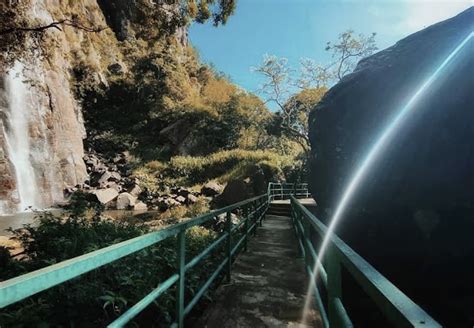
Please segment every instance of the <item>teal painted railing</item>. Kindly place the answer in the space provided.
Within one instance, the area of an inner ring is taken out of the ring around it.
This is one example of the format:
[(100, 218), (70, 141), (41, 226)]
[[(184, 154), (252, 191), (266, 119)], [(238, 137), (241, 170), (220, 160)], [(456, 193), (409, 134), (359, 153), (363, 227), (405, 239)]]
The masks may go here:
[(308, 183), (285, 183), (287, 182), (277, 183), (271, 182), (268, 184), (267, 193), (270, 201), (275, 200), (279, 200), (288, 199), (291, 195), (297, 198), (307, 198), (310, 196), (308, 187)]
[[(268, 207), (268, 195), (264, 194), (205, 214), (162, 230), (150, 233), (103, 248), (11, 279), (0, 283), (0, 309), (5, 307), (93, 270), (169, 238), (177, 235), (177, 255), (178, 260), (176, 273), (160, 284), (140, 301), (131, 307), (107, 327), (121, 327), (131, 320), (172, 286), (176, 284), (177, 289), (176, 321), (172, 326), (183, 327), (183, 319), (190, 312), (221, 272), (225, 271), (226, 277), (230, 281), (232, 260), (242, 248), (246, 251), (249, 234), (257, 229), (257, 226), (261, 224)], [(187, 260), (185, 234), (187, 229), (203, 224), (222, 214), (226, 216), (226, 231), (194, 258)], [(192, 268), (220, 246), (222, 246), (225, 258), (209, 276), (204, 284), (193, 296), (189, 303), (185, 304), (184, 295), (186, 280), (186, 271)], [(232, 225), (231, 214), (237, 211), (243, 213), (241, 221), (237, 225)], [(241, 238), (233, 243), (233, 239), (242, 229)]]
[[(327, 312), (321, 296), (321, 290), (316, 283), (312, 292), (317, 307), (320, 312), (324, 327), (354, 327), (343, 303), (342, 295), (341, 268), (345, 268), (366, 293), (375, 303), (387, 319), (396, 327), (423, 327), (435, 328), (441, 326), (420, 307), (411, 300), (365, 260), (334, 234), (330, 241), (327, 253), (322, 260), (323, 264), (318, 274), (319, 278), (327, 293)], [(312, 236), (316, 235), (323, 239), (328, 228), (320, 221), (294, 197), (290, 195), (291, 201), (291, 216), (298, 238), (300, 248), (309, 278), (314, 279), (313, 269), (318, 257), (312, 241)]]

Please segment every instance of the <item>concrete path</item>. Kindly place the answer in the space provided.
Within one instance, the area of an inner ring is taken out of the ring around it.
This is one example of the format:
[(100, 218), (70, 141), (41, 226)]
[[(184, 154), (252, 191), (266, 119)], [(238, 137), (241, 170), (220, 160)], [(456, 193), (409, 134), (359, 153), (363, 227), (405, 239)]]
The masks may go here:
[(215, 299), (196, 326), (212, 328), (275, 327), (320, 327), (320, 318), (315, 310), (311, 310), (308, 321), (305, 326), (301, 324), (307, 286), (307, 277), (304, 272), (303, 261), (299, 256), (296, 237), (289, 217), (267, 215), (262, 227), (258, 228), (256, 236), (252, 236), (248, 245), (248, 252), (240, 254), (233, 267), (231, 284), (223, 284), (218, 288)]

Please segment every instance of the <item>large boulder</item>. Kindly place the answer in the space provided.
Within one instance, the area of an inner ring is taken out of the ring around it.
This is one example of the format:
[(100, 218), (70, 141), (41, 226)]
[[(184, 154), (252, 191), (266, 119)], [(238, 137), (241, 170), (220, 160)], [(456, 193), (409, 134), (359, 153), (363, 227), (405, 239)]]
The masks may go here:
[(219, 184), (215, 182), (208, 182), (201, 188), (201, 192), (203, 195), (211, 197), (217, 195), (221, 193), (223, 187)]
[[(399, 286), (422, 304), (429, 308), (448, 325), (454, 322), (472, 327), (473, 319), (468, 313), (473, 304), (474, 246), (472, 240), (474, 205), (474, 73), (473, 38), (469, 41), (413, 104), (413, 115), (409, 116), (364, 178), (351, 201), (349, 208), (337, 229), (337, 233)], [(382, 131), (394, 118), (457, 46), (470, 34), (474, 27), (474, 8), (470, 8), (456, 17), (429, 27), (398, 42), (393, 46), (361, 61), (353, 73), (348, 75), (332, 88), (312, 111), (309, 120), (311, 147), (311, 189), (320, 207), (318, 215), (327, 220), (333, 212), (346, 185)], [(449, 295), (456, 289), (472, 292), (456, 295), (456, 302)], [(427, 291), (438, 291), (436, 296)]]
[(135, 197), (128, 193), (125, 192), (118, 195), (116, 203), (116, 208), (119, 210), (123, 210), (132, 208), (135, 204), (137, 200), (136, 197)]
[(228, 182), (221, 195), (219, 195), (218, 201), (219, 205), (224, 206), (234, 204), (249, 198), (252, 197), (253, 193), (252, 187), (248, 181), (242, 180), (232, 180)]
[(119, 194), (117, 190), (113, 188), (109, 188), (105, 189), (101, 189), (92, 191), (91, 194), (95, 195), (97, 199), (97, 201), (104, 205), (108, 205), (111, 202), (116, 199)]

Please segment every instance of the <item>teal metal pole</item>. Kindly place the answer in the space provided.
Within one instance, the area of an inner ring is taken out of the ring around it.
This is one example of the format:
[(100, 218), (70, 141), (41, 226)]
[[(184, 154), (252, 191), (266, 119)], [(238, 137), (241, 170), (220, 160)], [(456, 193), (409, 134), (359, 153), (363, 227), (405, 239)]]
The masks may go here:
[(243, 248), (245, 252), (247, 251), (248, 235), (248, 229), (249, 225), (248, 223), (249, 219), (248, 215), (249, 213), (249, 209), (247, 205), (244, 209), (244, 219), (245, 217), (244, 226), (245, 233), (244, 240), (244, 246)]
[(227, 260), (228, 258), (227, 267), (227, 280), (230, 284), (231, 280), (231, 275), (232, 255), (232, 225), (231, 212), (227, 212), (226, 215), (226, 229), (228, 234), (227, 239)]
[(176, 308), (176, 317), (177, 323), (179, 328), (184, 328), (184, 305), (185, 283), (185, 252), (186, 254), (185, 245), (185, 230), (178, 234), (177, 247), (177, 261), (178, 271), (179, 277), (177, 285)]
[(339, 260), (336, 252), (333, 245), (332, 245), (327, 255), (327, 277), (328, 283), (327, 287), (328, 297), (328, 316), (330, 327), (339, 327), (340, 323), (337, 306), (337, 299), (342, 300), (341, 272), (341, 268)]

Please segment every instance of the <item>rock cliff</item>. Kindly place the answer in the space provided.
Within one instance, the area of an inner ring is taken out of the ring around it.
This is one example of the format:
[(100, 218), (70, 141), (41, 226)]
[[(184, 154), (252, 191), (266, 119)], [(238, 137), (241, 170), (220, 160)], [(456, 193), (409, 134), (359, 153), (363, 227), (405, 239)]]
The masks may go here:
[[(24, 31), (0, 34), (0, 214), (22, 210), (27, 207), (43, 208), (63, 201), (63, 190), (81, 183), (86, 179), (87, 174), (83, 159), (83, 140), (86, 136), (78, 93), (78, 82), (105, 85), (118, 74), (126, 74), (130, 62), (122, 44), (132, 42), (137, 34), (142, 32), (136, 22), (143, 19), (143, 12), (138, 10), (135, 2), (121, 1), (81, 0), (75, 1), (30, 0), (4, 2), (0, 6), (5, 27), (35, 28), (43, 27), (54, 22), (67, 22), (40, 31)], [(149, 6), (159, 6), (158, 17), (152, 17), (165, 23), (177, 17), (177, 5), (153, 4)], [(187, 30), (184, 24), (171, 32), (178, 46), (185, 47), (187, 43)], [(80, 67), (87, 67), (88, 71), (81, 71)]]
[[(457, 285), (440, 286), (440, 281), (470, 281), (469, 274), (474, 274), (465, 264), (474, 259), (474, 250), (469, 231), (473, 230), (474, 168), (474, 58), (473, 54), (474, 38), (471, 38), (463, 49), (416, 103), (414, 114), (399, 131), (384, 153), (371, 169), (351, 202), (350, 207), (338, 228), (338, 233), (365, 257), (412, 297), (425, 303), (428, 310), (438, 306), (437, 313), (448, 322), (466, 322), (469, 311), (460, 307), (448, 295)], [(393, 46), (361, 61), (354, 71), (332, 88), (312, 111), (309, 120), (312, 149), (311, 172), (311, 187), (320, 208), (320, 217), (329, 218), (351, 176), (380, 134), (383, 127), (387, 125), (447, 57), (474, 29), (474, 7), (457, 16), (429, 27), (398, 42)], [(418, 292), (424, 290), (437, 290), (444, 295), (433, 298), (430, 293)], [(406, 275), (400, 272), (400, 267), (404, 267)], [(458, 273), (463, 270), (463, 279)]]

